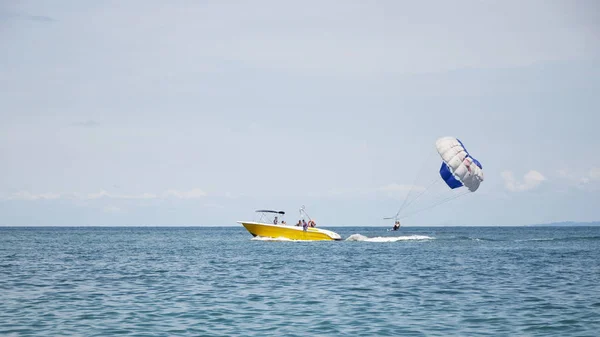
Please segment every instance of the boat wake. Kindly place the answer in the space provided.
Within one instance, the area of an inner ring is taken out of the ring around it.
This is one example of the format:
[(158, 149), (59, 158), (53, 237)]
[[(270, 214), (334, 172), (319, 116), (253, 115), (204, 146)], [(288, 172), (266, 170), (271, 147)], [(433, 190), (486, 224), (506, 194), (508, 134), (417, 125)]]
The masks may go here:
[(532, 239), (527, 239), (513, 240), (516, 242), (522, 242), (539, 241), (553, 241), (556, 239), (554, 238), (534, 238)]
[(346, 241), (353, 241), (376, 242), (386, 242), (409, 241), (414, 241), (431, 240), (436, 238), (427, 236), (421, 235), (397, 236), (399, 237), (374, 237), (370, 238), (360, 234), (353, 234), (346, 239)]

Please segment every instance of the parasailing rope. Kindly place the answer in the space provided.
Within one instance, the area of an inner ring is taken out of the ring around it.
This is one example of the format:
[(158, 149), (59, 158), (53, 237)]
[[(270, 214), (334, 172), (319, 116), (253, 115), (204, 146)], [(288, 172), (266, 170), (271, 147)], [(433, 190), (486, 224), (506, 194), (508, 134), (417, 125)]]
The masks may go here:
[(432, 208), (442, 204), (458, 198), (470, 193), (472, 193), (470, 191), (466, 191), (466, 192), (450, 197), (444, 199), (429, 206), (415, 211), (411, 213), (409, 213), (398, 219), (403, 219), (410, 216), (417, 214), (421, 212)]
[(408, 206), (417, 199), (432, 185), (437, 181), (437, 178), (423, 191), (413, 200), (407, 203), (408, 200), (419, 178), (424, 170), (424, 168), (430, 158), (437, 153), (435, 152), (431, 152), (430, 155), (425, 157), (418, 170), (415, 178), (413, 182), (410, 187), (409, 191), (406, 195), (399, 209), (394, 217), (383, 218), (386, 219), (397, 219), (403, 209)]

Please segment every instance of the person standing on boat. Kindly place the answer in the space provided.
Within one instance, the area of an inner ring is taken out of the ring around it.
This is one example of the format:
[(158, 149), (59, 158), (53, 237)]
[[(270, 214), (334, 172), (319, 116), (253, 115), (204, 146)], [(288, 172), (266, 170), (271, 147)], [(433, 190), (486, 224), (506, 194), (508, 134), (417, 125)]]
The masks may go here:
[(279, 217), (275, 216), (273, 224), (274, 223), (276, 226), (278, 223), (278, 218)]
[(306, 231), (307, 231), (308, 225), (304, 219), (302, 221), (303, 226), (303, 230)]

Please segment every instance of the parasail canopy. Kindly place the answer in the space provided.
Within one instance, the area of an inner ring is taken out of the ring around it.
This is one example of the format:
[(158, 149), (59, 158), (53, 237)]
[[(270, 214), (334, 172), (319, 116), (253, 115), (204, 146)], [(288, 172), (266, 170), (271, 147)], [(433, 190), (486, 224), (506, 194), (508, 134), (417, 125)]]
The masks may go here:
[(436, 148), (443, 161), (439, 172), (441, 177), (452, 190), (464, 186), (470, 191), (475, 192), (479, 187), (480, 183), (484, 180), (482, 166), (475, 158), (470, 155), (460, 140), (453, 137), (444, 137), (436, 140)]

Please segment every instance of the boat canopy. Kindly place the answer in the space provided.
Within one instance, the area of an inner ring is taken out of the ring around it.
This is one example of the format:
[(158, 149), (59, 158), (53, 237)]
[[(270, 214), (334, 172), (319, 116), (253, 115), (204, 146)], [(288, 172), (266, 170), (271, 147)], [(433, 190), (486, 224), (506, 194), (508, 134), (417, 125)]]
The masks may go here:
[(283, 211), (267, 210), (256, 210), (256, 212), (261, 213), (274, 213), (283, 215), (286, 213)]

